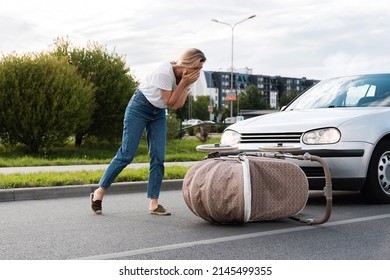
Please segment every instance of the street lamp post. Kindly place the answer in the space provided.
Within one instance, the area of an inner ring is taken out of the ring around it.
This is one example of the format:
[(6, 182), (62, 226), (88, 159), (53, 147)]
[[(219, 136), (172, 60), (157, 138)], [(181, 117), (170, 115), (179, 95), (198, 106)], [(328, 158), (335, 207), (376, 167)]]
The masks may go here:
[(209, 117), (210, 121), (214, 120), (212, 118), (213, 111), (212, 110), (213, 106), (211, 90), (213, 88), (212, 85), (212, 74), (216, 71), (212, 71), (210, 72), (209, 83), (210, 87), (209, 96), (210, 105), (209, 106)]
[[(232, 95), (234, 94), (233, 81), (233, 57), (234, 51), (233, 53), (234, 41), (234, 28), (239, 24), (247, 20), (254, 18), (257, 15), (253, 15), (249, 17), (234, 24), (233, 25), (228, 23), (222, 22), (218, 20), (214, 19), (211, 20), (214, 21), (214, 22), (226, 25), (230, 27), (232, 32), (231, 47), (231, 79), (230, 96), (231, 94), (230, 101), (230, 116), (232, 119), (233, 115), (233, 104)], [(238, 100), (238, 96), (237, 94), (237, 98)], [(239, 113), (238, 111), (237, 114)]]

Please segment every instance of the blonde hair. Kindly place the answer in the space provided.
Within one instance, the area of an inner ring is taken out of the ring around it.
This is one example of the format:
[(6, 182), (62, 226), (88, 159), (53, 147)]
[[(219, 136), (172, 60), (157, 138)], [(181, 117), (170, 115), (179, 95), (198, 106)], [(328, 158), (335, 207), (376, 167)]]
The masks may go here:
[(185, 51), (185, 52), (173, 63), (179, 66), (181, 66), (189, 68), (195, 68), (197, 67), (201, 64), (199, 63), (203, 63), (207, 60), (203, 52), (198, 49), (194, 48), (190, 48)]

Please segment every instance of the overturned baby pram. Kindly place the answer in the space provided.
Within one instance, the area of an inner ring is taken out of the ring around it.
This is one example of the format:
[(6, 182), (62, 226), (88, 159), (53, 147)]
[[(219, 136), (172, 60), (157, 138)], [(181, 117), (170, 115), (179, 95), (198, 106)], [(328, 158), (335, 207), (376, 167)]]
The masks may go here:
[[(326, 223), (331, 215), (332, 201), (332, 192), (331, 175), (326, 161), (317, 156), (306, 153), (302, 155), (293, 155), (289, 151), (299, 151), (300, 147), (279, 145), (275, 147), (266, 146), (260, 148), (260, 152), (250, 153), (235, 153), (237, 148), (226, 145), (213, 144), (198, 146), (196, 150), (209, 153), (206, 159), (192, 166), (184, 177), (182, 191), (185, 202), (193, 213), (206, 221), (224, 224), (276, 220), (284, 218), (290, 218), (309, 225)], [(300, 167), (294, 161), (297, 160), (306, 160), (315, 161), (322, 165), (325, 175), (325, 186), (323, 192), (326, 200), (325, 213), (320, 218), (300, 218), (298, 214), (305, 208), (309, 195), (309, 185), (307, 177)]]

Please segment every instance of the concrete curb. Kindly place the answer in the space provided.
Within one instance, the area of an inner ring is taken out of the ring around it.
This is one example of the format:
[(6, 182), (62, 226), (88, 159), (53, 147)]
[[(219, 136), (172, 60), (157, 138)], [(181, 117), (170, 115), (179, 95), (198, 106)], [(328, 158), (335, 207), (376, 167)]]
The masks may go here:
[[(97, 188), (98, 184), (89, 184), (87, 185), (80, 185), (64, 186), (50, 187), (28, 188), (6, 189), (0, 190), (0, 202), (20, 201), (27, 200), (38, 200), (60, 198), (87, 196)], [(135, 182), (113, 183), (109, 189), (109, 194), (124, 193), (146, 192), (147, 188), (147, 181), (138, 181), (140, 182)], [(177, 180), (164, 180), (161, 189), (162, 191), (169, 190), (180, 190), (182, 187), (183, 179)]]

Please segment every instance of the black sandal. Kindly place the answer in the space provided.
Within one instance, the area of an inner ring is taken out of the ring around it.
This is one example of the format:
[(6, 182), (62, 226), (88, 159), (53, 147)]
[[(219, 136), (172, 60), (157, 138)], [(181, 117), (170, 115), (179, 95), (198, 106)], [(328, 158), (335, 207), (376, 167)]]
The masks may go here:
[(94, 195), (94, 193), (91, 193), (90, 195), (91, 207), (93, 211), (97, 214), (102, 214), (102, 200), (98, 200), (94, 201), (93, 199)]

